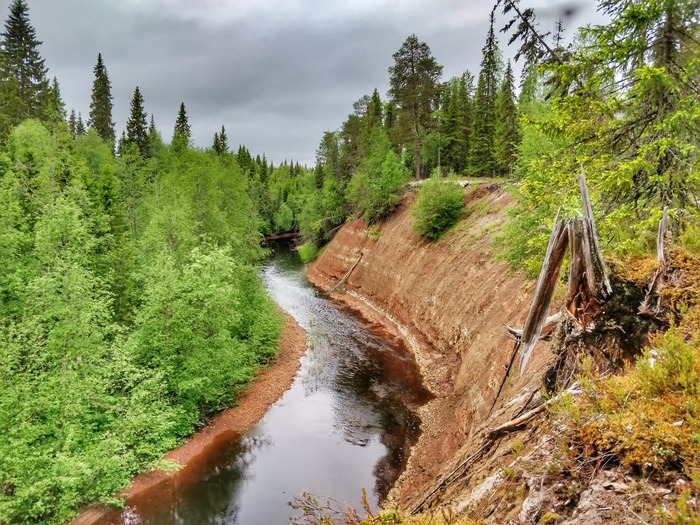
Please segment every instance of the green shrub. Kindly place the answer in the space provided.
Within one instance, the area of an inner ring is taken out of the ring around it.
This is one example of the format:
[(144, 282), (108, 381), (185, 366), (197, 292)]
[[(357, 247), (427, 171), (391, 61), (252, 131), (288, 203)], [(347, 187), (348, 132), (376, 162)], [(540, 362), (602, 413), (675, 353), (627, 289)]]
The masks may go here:
[(319, 251), (315, 243), (309, 241), (304, 244), (298, 248), (298, 252), (301, 259), (304, 264), (307, 264), (313, 261), (318, 255)]
[(350, 181), (347, 188), (347, 196), (354, 209), (362, 212), (366, 221), (371, 224), (381, 220), (400, 200), (401, 190), (406, 182), (411, 178), (408, 170), (401, 162), (400, 157), (390, 150), (383, 158), (382, 162), (373, 167), (362, 167)]
[(432, 240), (438, 239), (457, 222), (464, 204), (464, 193), (461, 187), (456, 184), (453, 178), (443, 179), (431, 178), (422, 185), (419, 191), (417, 203), (413, 211), (413, 216), (415, 217), (414, 230), (423, 237)]

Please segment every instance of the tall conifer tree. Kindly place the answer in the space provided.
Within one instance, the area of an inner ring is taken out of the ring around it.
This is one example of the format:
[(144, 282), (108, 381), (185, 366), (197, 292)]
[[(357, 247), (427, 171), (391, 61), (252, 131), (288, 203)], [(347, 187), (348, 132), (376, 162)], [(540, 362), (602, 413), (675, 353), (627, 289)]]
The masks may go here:
[(172, 141), (172, 145), (175, 150), (180, 151), (186, 149), (189, 145), (191, 137), (191, 129), (189, 124), (184, 102), (181, 102), (175, 124)]
[(77, 117), (74, 109), (71, 109), (71, 112), (68, 121), (69, 128), (71, 135), (75, 138), (77, 135)]
[(82, 116), (80, 112), (79, 111), (76, 126), (76, 136), (78, 136), (85, 135), (87, 131), (86, 126), (82, 118)]
[(148, 143), (147, 115), (144, 108), (144, 100), (138, 85), (134, 91), (130, 106), (130, 115), (127, 121), (126, 128), (126, 145), (135, 145), (138, 149), (142, 156), (147, 157), (149, 152)]
[[(27, 118), (45, 118), (45, 111), (49, 96), (50, 89), (46, 74), (48, 70), (38, 50), (41, 41), (37, 39), (35, 29), (30, 25), (27, 3), (23, 0), (13, 0), (10, 6), (10, 13), (1, 34), (0, 49), (0, 104), (8, 125), (13, 126)], [(5, 134), (10, 129), (4, 129)]]
[(393, 56), (395, 64), (389, 68), (390, 78), (390, 85), (389, 96), (399, 110), (400, 117), (412, 138), (415, 160), (415, 179), (421, 179), (421, 128), (429, 128), (433, 103), (438, 93), (438, 82), (442, 74), (442, 68), (431, 54), (429, 46), (425, 43), (419, 41), (415, 35), (410, 35), (404, 42), (401, 47)]
[(111, 92), (111, 85), (106, 68), (103, 61), (101, 53), (98, 53), (97, 62), (94, 68), (94, 78), (92, 90), (89, 118), (89, 126), (96, 131), (101, 138), (108, 143), (113, 143), (115, 139), (115, 135), (114, 122), (112, 121), (113, 99)]
[(66, 118), (65, 104), (61, 97), (60, 88), (56, 77), (54, 77), (48, 91), (45, 112), (45, 118), (50, 122), (54, 124), (65, 122)]
[(163, 142), (160, 133), (157, 129), (153, 113), (151, 114), (148, 132), (149, 156), (154, 157), (163, 146)]
[(221, 150), (221, 153), (224, 154), (228, 152), (229, 147), (228, 142), (228, 138), (225, 129), (224, 125), (222, 125), (221, 130), (219, 134), (219, 138)]
[(479, 77), (476, 91), (474, 109), (474, 123), (471, 144), (470, 161), (471, 169), (475, 175), (484, 176), (493, 175), (497, 167), (494, 155), (494, 146), (496, 107), (496, 101), (499, 84), (499, 73), (501, 62), (500, 52), (494, 29), (494, 14), (492, 10), (490, 21), (490, 26), (484, 48)]
[(517, 155), (517, 147), (519, 140), (518, 134), (517, 111), (514, 92), (514, 81), (513, 72), (509, 60), (496, 103), (496, 119), (494, 143), (494, 154), (496, 163), (501, 174), (511, 174)]

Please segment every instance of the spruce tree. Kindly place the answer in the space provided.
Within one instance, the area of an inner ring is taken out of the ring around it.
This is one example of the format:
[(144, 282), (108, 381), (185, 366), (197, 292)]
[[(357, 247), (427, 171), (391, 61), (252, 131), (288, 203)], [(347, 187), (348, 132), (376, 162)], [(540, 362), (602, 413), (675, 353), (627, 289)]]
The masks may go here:
[(404, 42), (401, 47), (393, 56), (395, 64), (389, 68), (390, 78), (389, 98), (396, 104), (401, 116), (399, 120), (405, 122), (407, 134), (412, 136), (413, 148), (415, 156), (415, 179), (421, 179), (421, 129), (430, 127), (432, 106), (438, 93), (438, 81), (442, 74), (442, 68), (431, 54), (429, 46), (425, 43), (419, 41), (415, 35), (410, 35)]
[(27, 4), (24, 0), (13, 0), (10, 6), (10, 13), (0, 37), (0, 104), (10, 126), (14, 126), (26, 118), (45, 118), (46, 105), (49, 98), (49, 84), (46, 74), (48, 70), (38, 51), (41, 41), (37, 40), (35, 29), (30, 25)]
[(45, 118), (54, 125), (61, 122), (65, 122), (66, 118), (65, 104), (62, 99), (58, 82), (56, 77), (54, 77), (47, 93), (47, 97), (45, 109)]
[(377, 89), (375, 88), (369, 101), (365, 117), (366, 127), (369, 131), (376, 126), (381, 126), (383, 117), (383, 104)]
[(442, 126), (441, 134), (444, 136), (446, 144), (444, 149), (443, 166), (457, 173), (465, 171), (468, 153), (469, 135), (471, 120), (470, 116), (471, 106), (469, 90), (467, 86), (467, 81), (471, 82), (471, 75), (468, 71), (461, 76), (452, 78), (445, 86), (441, 104)]
[(191, 132), (185, 107), (184, 102), (181, 102), (175, 124), (172, 141), (172, 147), (177, 151), (181, 151), (188, 148), (191, 137)]
[(115, 139), (114, 123), (112, 120), (112, 111), (113, 107), (111, 91), (111, 84), (105, 67), (103, 61), (101, 53), (98, 53), (97, 62), (94, 68), (94, 78), (92, 90), (89, 118), (89, 126), (96, 131), (101, 138), (107, 143), (113, 143)]
[(474, 77), (469, 71), (465, 71), (460, 78), (458, 89), (458, 110), (461, 116), (461, 126), (459, 130), (460, 138), (459, 171), (464, 171), (468, 166), (468, 160), (473, 134), (474, 102)]
[(118, 156), (121, 156), (125, 154), (128, 147), (128, 142), (127, 138), (126, 133), (125, 131), (122, 131), (122, 133), (119, 140), (118, 139), (117, 145), (116, 152)]
[(213, 143), (212, 148), (217, 155), (221, 155), (221, 144), (218, 131), (217, 133), (216, 131), (213, 138)]
[(148, 131), (149, 156), (154, 157), (157, 153), (163, 146), (163, 142), (160, 133), (157, 129), (153, 113), (151, 116)]
[(228, 138), (225, 129), (224, 125), (222, 125), (221, 131), (219, 134), (219, 138), (221, 150), (221, 153), (224, 154), (228, 152), (229, 147), (228, 142)]
[(494, 14), (492, 11), (490, 21), (490, 27), (487, 35), (475, 97), (474, 114), (474, 122), (470, 156), (471, 171), (478, 176), (488, 176), (494, 174), (497, 166), (494, 156), (494, 146), (496, 107), (496, 101), (499, 84), (498, 80), (501, 61), (500, 52), (494, 29)]
[(515, 164), (517, 155), (517, 146), (519, 141), (518, 132), (517, 111), (514, 92), (514, 81), (513, 72), (509, 60), (496, 103), (496, 119), (494, 143), (494, 154), (496, 163), (501, 174), (511, 174)]
[(132, 145), (136, 146), (143, 157), (147, 157), (149, 152), (148, 145), (147, 115), (144, 109), (144, 99), (137, 85), (134, 91), (130, 106), (130, 115), (127, 121), (126, 128), (126, 140), (125, 147)]
[(76, 136), (80, 136), (85, 135), (87, 131), (86, 128), (84, 121), (83, 121), (81, 113), (79, 111), (76, 126)]
[(75, 138), (77, 135), (77, 117), (74, 109), (71, 109), (70, 118), (69, 116), (68, 122), (70, 134)]

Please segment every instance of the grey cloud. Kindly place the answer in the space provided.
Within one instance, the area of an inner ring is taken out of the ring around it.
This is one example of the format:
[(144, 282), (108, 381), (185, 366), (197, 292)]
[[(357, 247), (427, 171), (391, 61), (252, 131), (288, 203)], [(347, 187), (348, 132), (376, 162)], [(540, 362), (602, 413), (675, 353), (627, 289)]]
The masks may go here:
[(335, 18), (327, 7), (322, 17), (291, 17), (288, 23), (275, 17), (235, 18), (212, 24), (206, 20), (178, 18), (178, 11), (165, 8), (133, 10), (121, 4), (91, 0), (29, 0), (30, 18), (44, 44), (41, 50), (51, 74), (58, 77), (68, 109), (73, 107), (87, 117), (96, 53), (102, 52), (112, 83), (115, 107), (114, 118), (119, 134), (125, 125), (133, 89), (138, 84), (143, 94), (147, 111), (153, 114), (165, 140), (169, 140), (180, 101), (186, 104), (196, 146), (210, 147), (213, 133), (225, 124), (232, 144), (244, 143), (254, 153), (265, 154), (276, 162), (289, 159), (312, 165), (315, 150), (324, 131), (336, 129), (352, 110), (352, 102), (377, 87), (383, 99), (388, 88), (388, 68), (393, 62), (392, 55), (411, 32), (429, 44), (435, 57), (444, 67), (444, 79), (468, 69), (477, 74), (487, 27), (485, 2), (479, 2), (471, 11), (455, 0), (443, 0), (440, 5), (411, 2), (412, 7), (397, 17), (395, 8), (361, 16), (362, 12), (347, 13), (347, 8), (339, 9)]

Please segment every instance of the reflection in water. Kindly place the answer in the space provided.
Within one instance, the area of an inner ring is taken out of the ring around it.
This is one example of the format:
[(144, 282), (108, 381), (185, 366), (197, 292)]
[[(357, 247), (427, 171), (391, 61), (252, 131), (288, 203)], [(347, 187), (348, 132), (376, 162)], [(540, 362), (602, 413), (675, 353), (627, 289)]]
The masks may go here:
[(393, 340), (375, 326), (373, 331), (346, 309), (323, 298), (310, 287), (295, 254), (281, 250), (262, 271), (270, 295), (308, 332), (309, 348), (294, 384), (268, 412), (261, 422), (242, 437), (233, 433), (219, 437), (215, 446), (178, 473), (142, 497), (129, 501), (126, 509), (114, 513), (104, 524), (214, 524), (269, 525), (288, 523), (295, 511), (286, 504), (304, 491), (359, 506), (362, 487), (368, 488), (368, 499), (373, 506), (384, 497), (404, 466), (410, 447), (418, 437), (419, 422), (414, 410), (428, 399), (414, 362), (400, 342)]

